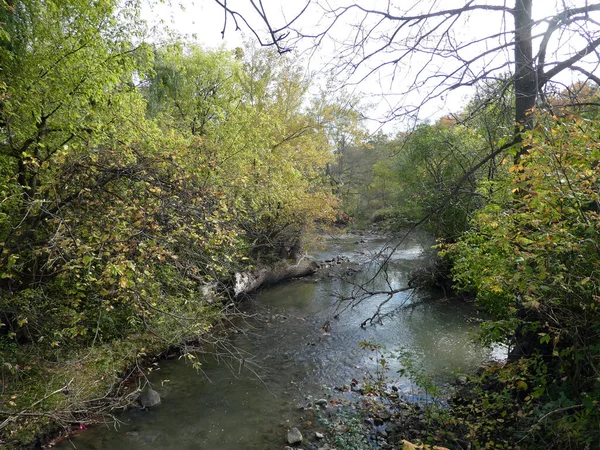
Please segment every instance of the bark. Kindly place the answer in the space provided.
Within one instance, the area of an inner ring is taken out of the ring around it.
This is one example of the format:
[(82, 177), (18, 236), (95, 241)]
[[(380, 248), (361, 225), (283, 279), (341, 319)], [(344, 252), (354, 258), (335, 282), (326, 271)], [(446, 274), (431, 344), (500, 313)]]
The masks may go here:
[(318, 268), (317, 264), (313, 261), (303, 259), (294, 264), (283, 261), (270, 266), (263, 267), (253, 271), (239, 273), (235, 273), (234, 294), (236, 297), (254, 292), (264, 286), (275, 284), (288, 279), (293, 278), (307, 276), (315, 273)]
[(535, 105), (537, 93), (537, 78), (533, 60), (532, 33), (533, 22), (532, 17), (532, 6), (533, 0), (516, 0), (514, 11), (515, 31), (515, 73), (514, 84), (516, 99), (516, 105), (515, 120), (517, 128), (517, 134), (520, 134), (520, 128), (531, 129), (533, 125), (533, 121), (530, 112)]

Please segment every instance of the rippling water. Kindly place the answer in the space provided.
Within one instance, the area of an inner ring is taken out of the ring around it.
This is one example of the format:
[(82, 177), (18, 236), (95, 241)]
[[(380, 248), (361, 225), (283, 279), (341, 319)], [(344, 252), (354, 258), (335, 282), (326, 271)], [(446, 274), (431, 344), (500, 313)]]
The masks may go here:
[[(311, 255), (317, 260), (324, 261), (340, 256), (351, 260), (322, 271), (315, 277), (283, 284), (264, 290), (242, 306), (247, 314), (256, 317), (239, 324), (240, 332), (230, 334), (226, 341), (250, 356), (244, 361), (206, 357), (202, 359), (202, 369), (199, 373), (182, 360), (165, 361), (149, 378), (160, 395), (163, 403), (154, 410), (131, 410), (118, 418), (124, 423), (119, 428), (96, 426), (70, 441), (63, 441), (57, 448), (128, 450), (143, 449), (283, 449), (286, 430), (307, 420), (297, 406), (310, 395), (316, 398), (328, 394), (332, 386), (348, 385), (352, 378), (360, 379), (377, 368), (372, 352), (360, 349), (359, 342), (372, 340), (384, 346), (390, 378), (401, 366), (398, 356), (405, 350), (410, 351), (418, 365), (434, 376), (438, 383), (453, 379), (455, 371), (468, 370), (491, 356), (491, 352), (470, 343), (477, 318), (476, 312), (468, 306), (447, 303), (431, 292), (425, 302), (407, 292), (397, 293), (381, 311), (388, 314), (381, 323), (361, 329), (360, 324), (375, 311), (383, 297), (375, 297), (333, 318), (340, 295), (349, 295), (355, 284), (368, 279), (380, 268), (371, 258), (389, 243), (382, 237), (347, 235), (325, 240), (325, 248)], [(382, 274), (372, 283), (374, 288), (390, 285), (395, 288), (405, 286), (409, 272), (423, 264), (422, 249), (432, 244), (426, 235), (412, 235), (400, 245), (387, 264), (387, 279)], [(396, 382), (408, 394), (418, 392), (408, 379), (400, 379)], [(349, 279), (343, 280), (334, 275), (340, 272), (350, 274)], [(330, 324), (329, 333), (324, 334), (322, 329), (327, 320)], [(348, 266), (360, 271), (352, 276)]]

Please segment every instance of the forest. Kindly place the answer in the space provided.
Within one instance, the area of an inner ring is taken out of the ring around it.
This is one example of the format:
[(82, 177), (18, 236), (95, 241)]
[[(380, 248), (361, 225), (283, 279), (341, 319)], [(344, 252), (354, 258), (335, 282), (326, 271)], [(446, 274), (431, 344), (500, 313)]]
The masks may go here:
[[(111, 0), (0, 0), (0, 445), (26, 449), (66, 427), (97, 423), (133, 401), (123, 381), (153, 357), (176, 350), (195, 367), (202, 365), (190, 348), (216, 342), (214, 328), (235, 313), (234, 274), (286, 260), (294, 262), (317, 232), (343, 227), (400, 231), (425, 229), (436, 238), (430, 271), (416, 275), (414, 283), (442, 288), (451, 301), (470, 301), (489, 316), (477, 337), (482, 346), (500, 343), (509, 347), (508, 362), (483, 373), (469, 385), (470, 393), (449, 410), (434, 411), (429, 443), (458, 448), (595, 448), (600, 442), (600, 79), (580, 61), (591, 54), (597, 68), (598, 27), (591, 15), (600, 5), (572, 6), (538, 23), (549, 26), (535, 59), (531, 47), (532, 22), (522, 21), (533, 1), (518, 0), (514, 9), (468, 1), (463, 9), (412, 16), (383, 15), (403, 28), (444, 17), (430, 29), (453, 26), (450, 19), (478, 9), (497, 11), (515, 16), (514, 70), (502, 65), (496, 74), (475, 64), (444, 77), (473, 88), (464, 106), (441, 118), (416, 121), (394, 133), (368, 131), (359, 100), (344, 90), (321, 87), (282, 39), (295, 21), (280, 28), (268, 27), (267, 40), (249, 39), (244, 47), (208, 49), (174, 34), (156, 43), (149, 38), (140, 3)], [(574, 24), (585, 28), (583, 49), (548, 63), (544, 47), (556, 31)], [(441, 38), (431, 50), (430, 30), (410, 41), (412, 51), (448, 55)], [(368, 60), (354, 38), (352, 54), (342, 49), (338, 68), (359, 67)], [(567, 68), (578, 73), (575, 81), (551, 83), (554, 77)], [(414, 112), (412, 105), (395, 105), (392, 118)], [(324, 11), (335, 23), (351, 7)], [(238, 24), (242, 16), (224, 3), (220, 5)], [(461, 64), (460, 45), (449, 43)], [(381, 13), (354, 5), (367, 16)], [(441, 95), (436, 84), (429, 98)]]

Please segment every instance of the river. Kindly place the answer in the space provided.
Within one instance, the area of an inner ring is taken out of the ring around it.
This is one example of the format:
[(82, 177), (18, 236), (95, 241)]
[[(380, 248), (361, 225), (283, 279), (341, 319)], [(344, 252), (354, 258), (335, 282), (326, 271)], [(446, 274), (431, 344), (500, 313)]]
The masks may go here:
[[(409, 398), (418, 398), (423, 393), (408, 379), (398, 377), (396, 373), (401, 366), (399, 355), (406, 350), (412, 354), (415, 363), (442, 385), (455, 377), (456, 372), (472, 369), (480, 362), (494, 356), (490, 350), (472, 344), (472, 333), (478, 320), (476, 311), (466, 304), (444, 301), (439, 293), (428, 293), (417, 297), (409, 291), (398, 293), (381, 310), (388, 315), (379, 323), (361, 328), (361, 323), (375, 311), (382, 297), (375, 297), (333, 318), (340, 294), (348, 295), (354, 284), (371, 276), (380, 266), (371, 259), (389, 240), (376, 235), (345, 235), (326, 239), (322, 248), (311, 255), (317, 261), (334, 260), (314, 277), (290, 282), (266, 289), (246, 301), (242, 307), (248, 318), (236, 320), (236, 330), (227, 334), (226, 343), (245, 355), (243, 361), (223, 354), (219, 357), (201, 356), (201, 371), (195, 370), (183, 359), (163, 361), (148, 377), (162, 398), (162, 405), (152, 410), (133, 409), (118, 417), (124, 423), (117, 428), (112, 425), (94, 427), (56, 446), (61, 449), (69, 448), (106, 450), (167, 449), (280, 449), (284, 448), (285, 430), (307, 421), (299, 407), (310, 398), (333, 396), (332, 386), (348, 385), (353, 378), (359, 380), (378, 369), (371, 351), (360, 348), (359, 342), (372, 340), (383, 346), (388, 364), (385, 370)], [(432, 243), (426, 235), (415, 233), (404, 240), (387, 263), (387, 278), (380, 274), (375, 285), (397, 288), (406, 285), (409, 272), (425, 263), (422, 251)], [(338, 273), (347, 273), (349, 280), (341, 280)]]

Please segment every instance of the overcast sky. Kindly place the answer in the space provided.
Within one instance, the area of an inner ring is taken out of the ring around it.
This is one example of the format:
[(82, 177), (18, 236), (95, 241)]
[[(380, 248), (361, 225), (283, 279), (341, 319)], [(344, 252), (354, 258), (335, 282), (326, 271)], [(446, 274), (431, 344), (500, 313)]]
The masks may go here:
[[(167, 3), (147, 0), (148, 4), (144, 10), (144, 17), (150, 24), (168, 27), (207, 48), (215, 48), (222, 45), (231, 49), (243, 45), (243, 40), (252, 38), (252, 34), (246, 29), (237, 33), (230, 18), (224, 40), (221, 35), (224, 22), (224, 13), (214, 0), (173, 0)], [(372, 113), (375, 117), (384, 115), (387, 109), (397, 104), (418, 104), (427, 93), (431, 86), (405, 89), (416, 76), (416, 69), (427, 67), (420, 76), (446, 70), (451, 61), (439, 59), (429, 61), (427, 55), (418, 55), (406, 60), (395, 72), (383, 70), (350, 88), (368, 102), (378, 105)], [(303, 63), (311, 73), (323, 69), (343, 48), (343, 41), (353, 37), (353, 29), (349, 24), (358, 17), (349, 15), (348, 19), (339, 23), (329, 39), (324, 40), (309, 60), (306, 50), (303, 54)], [(499, 31), (501, 27), (501, 14), (493, 12), (478, 12), (465, 17), (454, 28), (456, 42), (466, 42)], [(458, 112), (473, 90), (460, 89), (432, 99), (420, 113), (420, 120), (434, 119), (452, 112)], [(446, 9), (465, 5), (465, 0), (424, 0), (412, 2), (398, 0), (391, 3), (391, 12), (416, 14), (432, 9)], [(295, 16), (305, 4), (299, 0), (262, 0), (273, 23), (278, 25)], [(305, 30), (317, 30), (326, 24), (322, 17), (322, 12), (317, 9), (308, 11), (297, 24)], [(565, 0), (536, 0), (534, 4), (534, 20), (551, 15)], [(228, 0), (228, 5), (239, 10), (258, 29), (261, 25), (256, 15), (249, 6), (249, 0)], [(572, 35), (559, 35), (555, 46), (562, 46), (564, 53), (573, 47), (581, 48), (581, 40)], [(510, 52), (487, 59), (481, 63), (501, 65), (506, 58), (512, 59)], [(369, 8), (381, 7), (385, 8), (388, 0), (357, 0)], [(480, 47), (474, 47), (465, 55), (470, 56), (494, 44), (488, 42)], [(362, 80), (370, 66), (366, 65), (350, 81)], [(503, 4), (503, 0), (481, 0), (476, 3)], [(343, 0), (328, 0), (329, 4), (349, 4)], [(585, 0), (568, 0), (572, 4), (586, 4)], [(305, 51), (307, 41), (302, 41), (297, 48)], [(564, 74), (562, 82), (569, 83), (572, 76)], [(384, 37), (387, 30), (383, 27), (377, 30)], [(392, 131), (393, 126), (387, 125), (385, 131)], [(510, 31), (512, 24), (507, 22), (506, 26)], [(371, 64), (379, 63), (375, 57)], [(508, 0), (508, 6), (512, 5), (514, 1)], [(505, 38), (497, 38), (498, 44)], [(410, 9), (406, 9), (406, 5), (412, 5)], [(372, 40), (372, 45), (376, 45), (376, 40)]]

